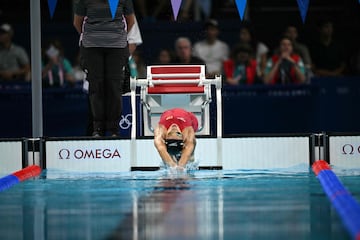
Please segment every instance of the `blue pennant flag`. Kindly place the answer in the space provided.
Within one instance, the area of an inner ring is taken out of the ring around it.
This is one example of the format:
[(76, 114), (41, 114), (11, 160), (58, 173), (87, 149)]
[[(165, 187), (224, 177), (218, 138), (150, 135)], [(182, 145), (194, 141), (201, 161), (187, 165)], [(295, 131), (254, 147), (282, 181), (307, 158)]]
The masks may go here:
[(118, 6), (119, 0), (108, 0), (108, 1), (110, 8), (113, 20), (115, 17), (116, 11)]
[(309, 4), (309, 0), (297, 0), (298, 5), (300, 12), (303, 23), (305, 22), (306, 17), (308, 9)]
[(53, 18), (54, 12), (57, 4), (57, 0), (48, 0), (48, 5), (51, 18)]
[(241, 20), (243, 20), (244, 15), (246, 7), (247, 1), (245, 0), (236, 0), (235, 3), (236, 1), (237, 8), (240, 15)]

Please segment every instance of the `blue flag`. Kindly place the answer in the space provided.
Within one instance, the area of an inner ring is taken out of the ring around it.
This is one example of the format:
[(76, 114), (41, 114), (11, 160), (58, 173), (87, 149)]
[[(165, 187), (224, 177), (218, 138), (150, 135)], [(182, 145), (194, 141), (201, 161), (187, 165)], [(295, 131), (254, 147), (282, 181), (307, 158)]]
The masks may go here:
[(119, 0), (108, 0), (108, 1), (110, 8), (113, 20), (115, 17), (116, 11), (118, 6)]
[(243, 20), (244, 15), (246, 7), (247, 1), (245, 0), (236, 0), (236, 2), (235, 0), (236, 4), (241, 20)]
[(54, 12), (57, 4), (57, 0), (48, 0), (48, 5), (51, 18), (53, 18)]
[(308, 9), (309, 4), (309, 0), (297, 0), (298, 5), (300, 12), (303, 23), (305, 22), (306, 17)]

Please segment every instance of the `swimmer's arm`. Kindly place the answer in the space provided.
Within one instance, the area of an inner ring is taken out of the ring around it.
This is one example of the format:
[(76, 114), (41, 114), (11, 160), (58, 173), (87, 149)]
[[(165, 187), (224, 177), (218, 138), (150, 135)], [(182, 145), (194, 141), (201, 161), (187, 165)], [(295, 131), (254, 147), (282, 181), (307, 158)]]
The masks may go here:
[(170, 155), (167, 151), (166, 144), (165, 146), (165, 141), (166, 129), (161, 125), (160, 125), (156, 127), (154, 131), (154, 144), (160, 156), (164, 162), (166, 164), (171, 167), (175, 167), (177, 166), (175, 162), (172, 159)]
[(182, 152), (181, 157), (178, 163), (178, 166), (181, 167), (185, 167), (185, 166), (194, 153), (194, 151), (196, 143), (195, 134), (194, 130), (190, 127), (188, 129), (187, 127), (183, 133), (184, 139), (184, 146)]

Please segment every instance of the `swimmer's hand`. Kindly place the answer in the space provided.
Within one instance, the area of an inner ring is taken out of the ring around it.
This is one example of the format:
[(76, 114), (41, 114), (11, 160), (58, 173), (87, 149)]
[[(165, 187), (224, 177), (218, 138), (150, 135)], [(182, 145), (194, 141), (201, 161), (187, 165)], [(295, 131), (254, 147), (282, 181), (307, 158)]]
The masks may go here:
[(177, 166), (176, 169), (178, 172), (185, 172), (185, 168), (181, 166)]
[(176, 167), (171, 167), (169, 168), (171, 173), (181, 173), (186, 172), (185, 168), (180, 166), (174, 166)]

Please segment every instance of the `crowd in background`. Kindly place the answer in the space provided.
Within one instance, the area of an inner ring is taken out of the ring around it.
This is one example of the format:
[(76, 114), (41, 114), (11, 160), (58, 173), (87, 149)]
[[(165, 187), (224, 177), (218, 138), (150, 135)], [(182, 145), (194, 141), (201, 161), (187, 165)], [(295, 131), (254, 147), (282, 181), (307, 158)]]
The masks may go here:
[[(148, 1), (144, 0), (133, 0), (134, 8), (139, 24), (142, 41), (133, 50), (129, 47), (131, 56), (124, 69), (125, 82), (118, 93), (123, 94), (129, 91), (129, 77), (146, 78), (146, 67), (150, 65), (169, 64), (205, 64), (208, 79), (221, 74), (224, 85), (236, 91), (230, 86), (253, 85), (308, 84), (316, 77), (323, 77), (322, 81), (332, 77), (340, 81), (348, 79), (336, 77), (360, 76), (360, 32), (359, 19), (360, 3), (354, 7), (349, 2), (354, 0), (345, 0), (334, 5), (334, 0), (322, 0), (312, 1), (306, 22), (302, 24), (296, 1), (292, 1), (292, 7), (286, 6), (281, 9), (274, 4), (291, 4), (280, 0), (269, 1), (263, 0), (248, 1), (244, 19), (240, 20), (233, 0), (214, 1), (208, 0), (184, 0), (177, 19), (175, 20), (169, 0)], [(47, 88), (63, 88), (74, 87), (81, 88), (84, 92), (89, 93), (89, 85), (83, 84), (85, 77), (79, 45), (79, 35), (73, 27), (73, 11), (71, 11), (73, 1), (59, 1), (53, 18), (49, 16), (46, 1), (41, 1), (42, 23), (41, 29), (42, 39), (41, 59), (42, 67), (42, 87)], [(30, 86), (31, 79), (29, 1), (17, 0), (3, 0), (0, 11), (0, 89), (20, 85)], [(92, 109), (89, 103), (87, 135), (96, 136), (93, 125)], [(321, 1), (326, 12), (319, 15), (314, 5)], [(109, 129), (108, 134), (117, 136), (117, 129)], [(24, 8), (16, 8), (21, 3)], [(73, 92), (69, 89), (61, 92)], [(104, 134), (101, 130), (98, 135)], [(335, 15), (341, 13), (342, 17)]]
[[(203, 38), (192, 42), (191, 37), (187, 32), (179, 32), (171, 47), (161, 48), (149, 58), (140, 45), (132, 54), (137, 70), (137, 78), (146, 78), (146, 66), (154, 64), (206, 64), (207, 78), (222, 74), (225, 85), (309, 83), (313, 76), (329, 77), (360, 74), (360, 55), (359, 46), (354, 46), (349, 54), (349, 46), (344, 45), (344, 41), (337, 41), (342, 37), (337, 34), (336, 24), (327, 18), (319, 22), (311, 33), (314, 40), (309, 44), (300, 41), (298, 25), (290, 24), (275, 32), (282, 32), (273, 37), (277, 44), (270, 44), (260, 39), (253, 24), (249, 21), (243, 20), (240, 29), (233, 32), (234, 43), (230, 43), (223, 39), (221, 21), (219, 10), (234, 9), (234, 1), (229, 0), (219, 3), (212, 1), (184, 0), (177, 21), (182, 22), (203, 22)], [(79, 65), (79, 54), (73, 59), (66, 56), (62, 42), (58, 39), (51, 39), (43, 42), (42, 55), (42, 74), (45, 87), (72, 86), (83, 79), (84, 75)], [(0, 25), (0, 81), (6, 81), (19, 80), (30, 81), (30, 62), (28, 53), (23, 47), (12, 41), (15, 30), (11, 24), (5, 22)], [(140, 24), (154, 24), (158, 21), (175, 21), (169, 1), (157, 0), (157, 4), (150, 5), (148, 1), (140, 0), (133, 0), (134, 5)]]

